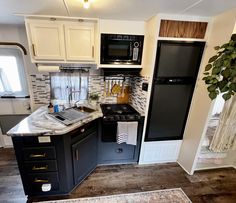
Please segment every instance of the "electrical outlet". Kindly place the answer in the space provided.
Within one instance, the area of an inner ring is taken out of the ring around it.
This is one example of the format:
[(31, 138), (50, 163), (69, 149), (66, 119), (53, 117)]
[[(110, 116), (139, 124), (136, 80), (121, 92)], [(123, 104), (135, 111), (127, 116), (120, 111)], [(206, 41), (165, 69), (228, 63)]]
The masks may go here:
[(148, 91), (148, 83), (144, 82), (143, 84), (142, 82), (142, 90), (144, 91)]

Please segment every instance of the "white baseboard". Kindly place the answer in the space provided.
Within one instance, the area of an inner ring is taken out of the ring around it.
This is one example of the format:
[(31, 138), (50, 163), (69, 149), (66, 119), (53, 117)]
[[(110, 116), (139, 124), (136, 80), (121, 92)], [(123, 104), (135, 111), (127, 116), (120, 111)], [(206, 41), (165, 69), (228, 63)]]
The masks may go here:
[(162, 141), (148, 142), (144, 142), (142, 146), (143, 149), (142, 149), (140, 157), (139, 164), (150, 164), (161, 163), (176, 162), (178, 158), (179, 153), (181, 144), (182, 144), (182, 140), (172, 140), (170, 141)]
[(232, 168), (236, 169), (236, 167), (232, 165), (225, 165), (223, 166), (214, 166), (204, 167), (196, 169), (194, 170), (197, 171), (205, 170), (214, 169), (227, 168)]

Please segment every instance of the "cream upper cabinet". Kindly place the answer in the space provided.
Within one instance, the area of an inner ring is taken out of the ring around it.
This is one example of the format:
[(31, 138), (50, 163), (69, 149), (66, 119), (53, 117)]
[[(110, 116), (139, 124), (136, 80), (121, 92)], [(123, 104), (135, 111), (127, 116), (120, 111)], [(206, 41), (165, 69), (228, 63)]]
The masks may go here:
[(98, 24), (98, 19), (83, 19), (56, 17), (58, 18), (38, 17), (27, 17), (25, 23), (26, 23), (27, 35), (31, 57), (32, 63), (75, 63), (73, 62), (82, 63), (89, 63), (93, 64), (97, 62), (98, 52)]
[(94, 25), (92, 24), (90, 25), (65, 25), (65, 31), (66, 51), (66, 59), (69, 60), (76, 60), (89, 61), (93, 61), (95, 60), (95, 56), (94, 39)]
[(49, 22), (41, 23), (33, 22), (29, 24), (29, 30), (30, 30), (32, 58), (36, 60), (64, 60), (65, 56), (65, 48), (64, 37), (63, 24), (56, 24), (53, 22)]

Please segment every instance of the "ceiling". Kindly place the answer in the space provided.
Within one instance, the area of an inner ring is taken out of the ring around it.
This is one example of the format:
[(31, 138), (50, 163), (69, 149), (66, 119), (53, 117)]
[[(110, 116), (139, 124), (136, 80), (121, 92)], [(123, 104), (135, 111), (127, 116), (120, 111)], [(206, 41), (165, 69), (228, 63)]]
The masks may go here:
[[(213, 16), (236, 7), (236, 0), (92, 0), (91, 6), (88, 10), (84, 9), (81, 0), (0, 0), (0, 24), (23, 24), (23, 17), (15, 16), (15, 13), (50, 15), (64, 16), (81, 17), (91, 17), (108, 19), (131, 20), (146, 20), (158, 13), (189, 15), (200, 16)], [(65, 6), (65, 5), (68, 7), (68, 13)]]

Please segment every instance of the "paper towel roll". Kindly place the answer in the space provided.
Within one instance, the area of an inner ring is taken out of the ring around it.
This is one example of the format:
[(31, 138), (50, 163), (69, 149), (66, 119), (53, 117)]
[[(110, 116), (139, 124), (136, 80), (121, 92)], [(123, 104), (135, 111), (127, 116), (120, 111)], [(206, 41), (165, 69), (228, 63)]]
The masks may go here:
[(60, 72), (60, 67), (58, 66), (53, 66), (39, 65), (38, 67), (38, 71), (41, 72)]

